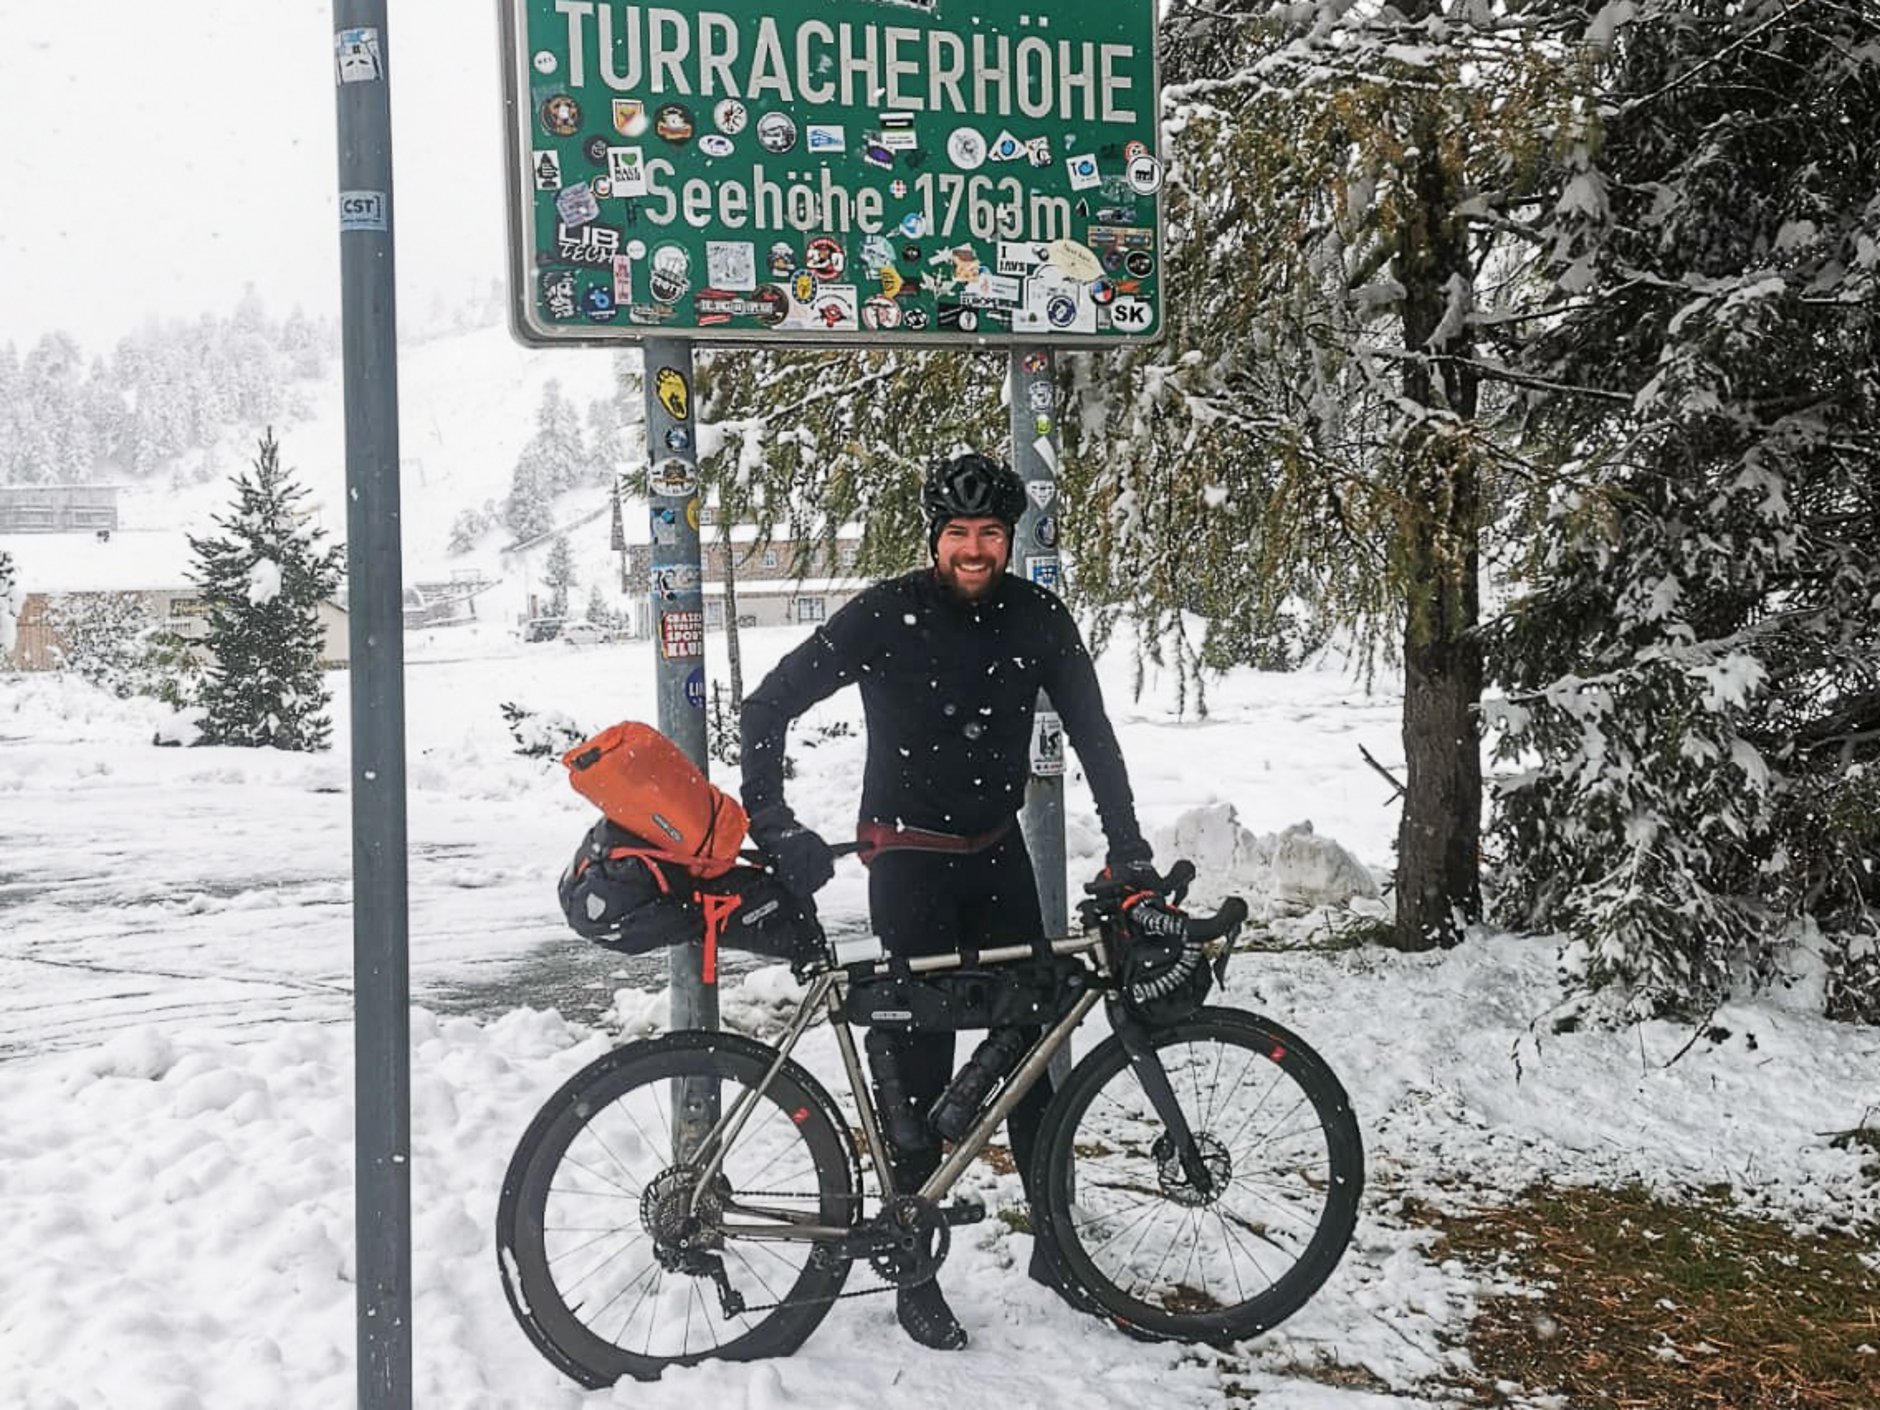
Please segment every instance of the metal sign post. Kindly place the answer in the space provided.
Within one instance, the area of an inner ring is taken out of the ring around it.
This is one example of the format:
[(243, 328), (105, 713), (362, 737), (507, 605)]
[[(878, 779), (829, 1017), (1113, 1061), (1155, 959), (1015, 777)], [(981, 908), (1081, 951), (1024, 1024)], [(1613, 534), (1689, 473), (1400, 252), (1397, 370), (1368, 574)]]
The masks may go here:
[[(656, 681), (658, 727), (708, 773), (703, 587), (699, 484), (691, 344), (674, 339), (648, 339), (643, 346), (644, 421), (649, 468), (651, 551), (649, 584)], [(672, 1028), (718, 1028), (718, 997), (715, 983), (704, 982), (702, 944), (675, 947), (668, 953)], [(674, 1140), (679, 1151), (693, 1151), (716, 1118), (716, 1087), (708, 1083), (682, 1083), (674, 1098)]]
[[(1012, 548), (1010, 570), (1054, 592), (1061, 592), (1057, 490), (1057, 455), (1059, 440), (1054, 357), (1048, 348), (1012, 349), (1008, 372), (1012, 465), (1026, 486), (1027, 502)], [(1045, 692), (1040, 692), (1033, 728), (1029, 777), (1020, 823), (1037, 879), (1042, 916), (1047, 935), (1062, 936), (1069, 930), (1064, 795), (1065, 756), (1062, 723)], [(1071, 1056), (1066, 1048), (1055, 1056), (1050, 1073), (1056, 1083), (1068, 1077)]]
[(409, 1014), (405, 761), (397, 369), (391, 146), (385, 0), (336, 0), (334, 11), (346, 453), (352, 779), (356, 1147), (357, 1387), (359, 1410), (409, 1410), (412, 1395)]

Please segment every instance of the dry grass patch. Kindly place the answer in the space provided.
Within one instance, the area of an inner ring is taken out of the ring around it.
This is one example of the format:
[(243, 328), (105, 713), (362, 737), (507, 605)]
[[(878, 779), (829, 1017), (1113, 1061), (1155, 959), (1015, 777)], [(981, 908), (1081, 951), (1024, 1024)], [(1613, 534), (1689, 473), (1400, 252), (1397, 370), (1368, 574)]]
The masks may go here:
[(1483, 1404), (1506, 1404), (1515, 1392), (1564, 1394), (1572, 1410), (1876, 1410), (1880, 1405), (1880, 1281), (1871, 1238), (1802, 1236), (1771, 1222), (1740, 1216), (1713, 1198), (1689, 1205), (1668, 1205), (1637, 1189), (1547, 1189), (1532, 1190), (1516, 1205), (1455, 1217), (1424, 1208), (1418, 1216), (1444, 1234), (1439, 1253), (1494, 1272), (1532, 1292), (1485, 1297), (1466, 1344), (1482, 1378), (1472, 1387)]

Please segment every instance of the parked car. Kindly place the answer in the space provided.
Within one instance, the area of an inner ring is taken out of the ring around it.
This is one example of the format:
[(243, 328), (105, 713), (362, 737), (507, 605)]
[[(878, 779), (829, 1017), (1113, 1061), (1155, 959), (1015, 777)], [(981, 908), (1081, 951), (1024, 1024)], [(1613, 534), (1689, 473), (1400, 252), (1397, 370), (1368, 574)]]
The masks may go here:
[(563, 624), (559, 634), (560, 639), (577, 645), (601, 644), (612, 640), (612, 633), (606, 628), (595, 623), (587, 621), (576, 621)]
[(522, 626), (522, 638), (524, 642), (533, 643), (554, 640), (562, 633), (563, 619), (550, 617), (529, 619)]

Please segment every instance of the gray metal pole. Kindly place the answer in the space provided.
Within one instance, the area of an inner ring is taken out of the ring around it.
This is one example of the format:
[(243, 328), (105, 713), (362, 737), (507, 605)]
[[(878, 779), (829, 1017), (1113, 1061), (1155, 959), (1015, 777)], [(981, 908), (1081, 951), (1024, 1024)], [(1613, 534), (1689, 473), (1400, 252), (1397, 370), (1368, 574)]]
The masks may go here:
[[(683, 340), (652, 338), (642, 345), (651, 523), (651, 612), (659, 728), (708, 772), (702, 555), (691, 344)], [(702, 981), (703, 946), (674, 946), (668, 954), (672, 1028), (718, 1028), (718, 989)], [(691, 1152), (716, 1118), (716, 1090), (676, 1083), (673, 1139), (680, 1152)]]
[(391, 142), (385, 0), (334, 0), (346, 453), (352, 776), (356, 1145), (357, 1387), (359, 1410), (409, 1410), (412, 1394), (409, 1015), (405, 757), (397, 372)]
[[(1013, 466), (1027, 486), (1028, 505), (1018, 527), (1012, 557), (1012, 570), (1055, 591), (1060, 590), (1058, 541), (1057, 450), (1059, 443), (1053, 354), (1046, 348), (1013, 348), (1009, 360), (1009, 398)], [(1047, 695), (1040, 693), (1033, 735), (1031, 769), (1020, 825), (1034, 863), (1046, 933), (1058, 937), (1069, 931), (1063, 789), (1064, 751), (1062, 727)], [(1056, 1081), (1068, 1075), (1069, 1050), (1061, 1050), (1053, 1062), (1052, 1075)]]

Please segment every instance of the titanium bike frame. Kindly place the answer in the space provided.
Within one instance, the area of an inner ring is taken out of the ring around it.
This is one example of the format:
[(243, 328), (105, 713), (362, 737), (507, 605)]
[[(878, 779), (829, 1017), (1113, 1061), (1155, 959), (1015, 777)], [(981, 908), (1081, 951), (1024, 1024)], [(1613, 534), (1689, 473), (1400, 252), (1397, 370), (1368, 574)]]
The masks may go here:
[[(777, 1057), (756, 1087), (744, 1089), (700, 1142), (699, 1150), (712, 1152), (692, 1189), (688, 1213), (696, 1216), (702, 1198), (759, 1101), (821, 1009), (827, 1013), (838, 1044), (861, 1123), (864, 1142), (877, 1173), (884, 1202), (904, 1193), (896, 1188), (869, 1081), (840, 1001), (855, 965), (817, 973), (778, 1047)], [(936, 1205), (948, 1192), (1006, 1118), (1046, 1070), (1052, 1058), (1106, 994), (1095, 985), (1079, 996), (1068, 1013), (1041, 1036), (1005, 1081), (997, 1097), (914, 1194)], [(723, 1234), (747, 1239), (818, 1240), (848, 1238), (855, 1230), (816, 1224), (792, 1211), (728, 1203), (724, 1209), (780, 1222), (719, 1226)], [(1094, 953), (1099, 976), (1109, 974), (1109, 957), (1103, 934), (1052, 940), (1050, 953), (1060, 956)], [(964, 968), (966, 953), (954, 952), (908, 959), (905, 967), (916, 976)], [(974, 963), (994, 966), (1035, 958), (1038, 952), (1030, 943), (979, 950)], [(886, 960), (873, 965), (872, 977), (885, 977), (893, 971)], [(1192, 1146), (1184, 1122), (1173, 1133), (1184, 1147)]]

